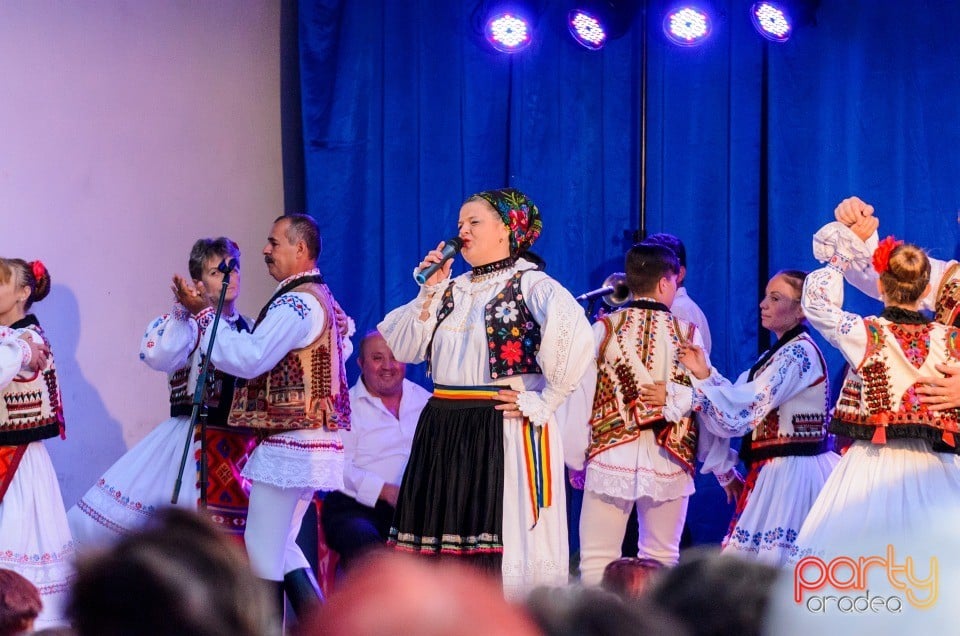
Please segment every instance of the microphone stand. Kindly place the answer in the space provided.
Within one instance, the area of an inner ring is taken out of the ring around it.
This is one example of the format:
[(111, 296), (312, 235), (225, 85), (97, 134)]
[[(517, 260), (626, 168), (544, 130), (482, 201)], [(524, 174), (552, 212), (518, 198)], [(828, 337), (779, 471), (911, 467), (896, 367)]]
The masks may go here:
[(203, 398), (206, 387), (210, 358), (223, 308), (226, 293), (230, 280), (230, 275), (237, 265), (236, 259), (223, 259), (217, 269), (223, 274), (222, 284), (208, 345), (202, 362), (195, 389), (192, 405), (191, 418), (175, 484), (170, 504), (177, 504), (186, 463), (193, 440), (193, 434), (198, 421), (200, 422), (200, 445), (199, 474), (200, 506), (205, 509), (207, 502), (207, 469), (206, 446), (206, 410), (203, 403)]

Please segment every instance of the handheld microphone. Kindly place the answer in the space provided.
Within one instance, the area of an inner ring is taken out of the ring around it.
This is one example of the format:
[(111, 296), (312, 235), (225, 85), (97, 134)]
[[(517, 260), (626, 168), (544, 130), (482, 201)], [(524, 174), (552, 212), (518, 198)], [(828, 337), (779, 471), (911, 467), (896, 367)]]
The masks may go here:
[(458, 237), (453, 237), (446, 240), (441, 251), (442, 255), (442, 260), (438, 263), (432, 263), (420, 271), (416, 273), (415, 278), (418, 283), (422, 285), (435, 273), (441, 269), (446, 262), (460, 252), (463, 246), (463, 241)]
[(587, 292), (575, 298), (575, 300), (579, 302), (587, 301), (591, 301), (613, 293), (617, 290), (612, 286), (605, 286), (600, 288)]

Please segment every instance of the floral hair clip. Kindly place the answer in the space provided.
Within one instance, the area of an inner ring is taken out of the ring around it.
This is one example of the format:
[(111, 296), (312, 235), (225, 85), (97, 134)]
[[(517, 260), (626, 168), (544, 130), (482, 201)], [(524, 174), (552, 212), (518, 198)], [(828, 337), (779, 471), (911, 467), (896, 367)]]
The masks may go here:
[(873, 267), (878, 274), (883, 274), (888, 270), (890, 256), (893, 250), (905, 243), (901, 240), (896, 240), (892, 235), (882, 239), (873, 254), (872, 261)]
[(40, 280), (46, 271), (44, 264), (40, 260), (36, 260), (31, 263), (32, 272), (36, 280)]

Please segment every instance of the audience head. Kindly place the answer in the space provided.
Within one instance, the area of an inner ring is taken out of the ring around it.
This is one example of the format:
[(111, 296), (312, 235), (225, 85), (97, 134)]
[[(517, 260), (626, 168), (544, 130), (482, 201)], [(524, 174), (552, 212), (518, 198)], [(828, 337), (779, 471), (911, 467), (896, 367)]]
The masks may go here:
[(639, 634), (650, 636), (684, 636), (689, 633), (680, 622), (643, 600), (626, 600), (601, 588), (576, 586), (554, 588), (536, 588), (526, 600), (526, 609), (545, 636), (625, 636)]
[(741, 636), (756, 636), (760, 634), (772, 586), (778, 574), (778, 569), (769, 565), (710, 550), (694, 550), (685, 551), (678, 566), (665, 570), (648, 592), (651, 601), (684, 623), (693, 636), (719, 636), (729, 634)]
[(680, 269), (677, 257), (669, 248), (659, 245), (639, 243), (632, 246), (626, 255), (625, 266), (626, 283), (634, 297), (645, 296), (654, 298), (670, 306), (676, 293), (678, 276)]
[(807, 273), (800, 270), (781, 270), (770, 279), (766, 287), (765, 294), (759, 305), (761, 312), (761, 323), (764, 328), (774, 333), (779, 337), (802, 322), (804, 318), (801, 300), (803, 286)]
[(321, 242), (319, 229), (316, 222), (311, 216), (304, 214), (287, 214), (276, 218), (263, 251), (264, 259), (268, 267), (268, 271), (274, 279), (281, 281), (291, 276), (314, 268), (321, 251)]
[(873, 256), (873, 266), (879, 274), (878, 288), (887, 304), (911, 306), (916, 305), (929, 289), (931, 267), (929, 259), (924, 251), (917, 246), (894, 240), (893, 237), (888, 237), (880, 243)]
[(375, 551), (358, 563), (337, 586), (325, 605), (301, 626), (301, 636), (377, 636), (385, 634), (416, 634), (420, 636), (485, 636), (491, 634), (508, 634), (512, 636), (532, 636), (538, 632), (527, 616), (504, 600), (502, 591), (495, 581), (473, 570), (443, 560), (435, 561), (392, 552)]
[(18, 573), (8, 569), (0, 569), (0, 636), (12, 636), (22, 634), (31, 633), (34, 622), (42, 608), (42, 601), (38, 590), (31, 582)]
[(275, 633), (276, 620), (268, 592), (250, 570), (242, 549), (207, 521), (194, 513), (177, 508), (168, 508), (158, 512), (145, 528), (123, 539), (110, 550), (80, 559), (68, 611), (79, 636), (161, 636), (169, 633), (187, 636), (256, 636)]
[(358, 361), (361, 372), (362, 381), (372, 396), (377, 397), (393, 397), (401, 394), (406, 369), (406, 365), (396, 360), (383, 336), (376, 330), (371, 330), (364, 335), (359, 344)]
[(684, 244), (677, 236), (667, 233), (655, 233), (645, 238), (642, 243), (647, 244), (664, 246), (671, 250), (677, 257), (679, 264), (678, 285), (682, 285), (686, 274), (686, 253)]
[(601, 583), (602, 588), (617, 595), (622, 599), (640, 599), (664, 566), (657, 560), (646, 558), (624, 557), (615, 560), (608, 564), (604, 571)]
[(0, 258), (0, 317), (12, 312), (25, 314), (29, 310), (33, 303), (44, 299), (50, 293), (51, 281), (49, 273), (43, 263), (39, 260), (28, 262), (18, 258)]

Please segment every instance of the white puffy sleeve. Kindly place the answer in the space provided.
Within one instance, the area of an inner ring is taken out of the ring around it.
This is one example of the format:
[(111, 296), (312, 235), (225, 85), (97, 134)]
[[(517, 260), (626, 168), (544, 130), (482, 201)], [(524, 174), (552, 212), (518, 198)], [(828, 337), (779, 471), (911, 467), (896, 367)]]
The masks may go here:
[(590, 422), (597, 379), (596, 351), (605, 335), (604, 323), (601, 321), (593, 324), (592, 329), (595, 339), (595, 347), (588, 366), (577, 386), (556, 411), (556, 419), (560, 426), (565, 464), (572, 469), (577, 471), (584, 470), (585, 464), (586, 452), (590, 442), (591, 434)]
[(713, 369), (709, 377), (703, 380), (694, 379), (695, 409), (700, 415), (702, 425), (715, 434), (724, 437), (738, 437), (750, 432), (773, 410), (784, 404), (809, 387), (824, 380), (825, 372), (816, 351), (806, 341), (797, 341), (785, 346), (775, 353), (772, 360), (751, 381), (747, 381), (747, 372), (742, 375), (735, 386)]
[[(236, 331), (224, 320), (219, 324), (210, 360), (219, 370), (241, 378), (250, 379), (262, 374), (275, 367), (284, 356), (292, 350), (309, 345), (321, 332), (325, 323), (324, 312), (318, 300), (309, 293), (289, 292), (273, 300), (266, 314), (252, 333)], [(201, 345), (206, 349), (207, 339), (213, 330), (209, 329), (204, 332)]]
[(7, 386), (19, 373), (24, 365), (28, 364), (31, 358), (31, 353), (28, 344), (20, 338), (15, 331), (6, 327), (0, 327), (0, 389)]
[(427, 348), (437, 324), (437, 314), (444, 289), (450, 284), (450, 279), (446, 279), (434, 285), (422, 285), (418, 295), (412, 301), (389, 312), (377, 326), (397, 360), (406, 363), (418, 363), (426, 360)]
[(834, 346), (839, 350), (845, 358), (855, 369), (859, 369), (866, 352), (867, 334), (863, 319), (858, 314), (842, 311), (843, 293), (843, 277), (842, 272), (845, 266), (844, 260), (835, 254), (828, 266), (811, 272), (806, 279), (801, 300), (804, 313), (809, 322)]
[(199, 344), (200, 330), (198, 322), (185, 307), (177, 303), (169, 314), (165, 314), (155, 319), (149, 324), (141, 341), (139, 356), (151, 369), (171, 373), (185, 366), (193, 352)]
[(534, 271), (526, 276), (532, 279), (524, 300), (541, 329), (541, 343), (537, 358), (546, 383), (542, 391), (523, 391), (516, 402), (522, 413), (538, 426), (544, 424), (564, 401), (580, 384), (595, 357), (595, 339), (582, 308), (568, 291), (553, 279)]

